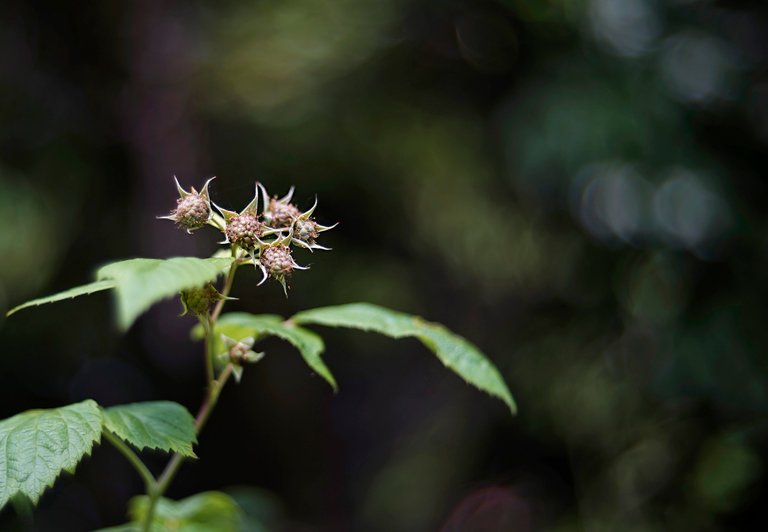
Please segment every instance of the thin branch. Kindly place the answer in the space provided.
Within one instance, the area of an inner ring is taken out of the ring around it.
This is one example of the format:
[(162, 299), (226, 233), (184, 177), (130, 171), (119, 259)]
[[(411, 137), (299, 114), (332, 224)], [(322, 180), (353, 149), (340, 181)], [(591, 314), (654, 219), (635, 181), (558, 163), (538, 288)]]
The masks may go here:
[[(223, 288), (221, 292), (224, 298), (228, 297), (233, 284), (236, 271), (240, 264), (236, 258), (231, 265)], [(227, 299), (221, 299), (216, 305), (210, 317), (210, 322), (214, 325), (221, 313), (226, 300)]]
[[(209, 395), (206, 401), (204, 401), (199, 410), (195, 420), (196, 433), (199, 434), (210, 416), (217, 402), (221, 391), (232, 374), (233, 370), (232, 364), (228, 364), (219, 377), (211, 386)], [(186, 457), (176, 452), (157, 481), (157, 497), (161, 496), (166, 490)]]
[(214, 340), (212, 330), (212, 323), (209, 317), (199, 317), (199, 320), (204, 330), (205, 347), (204, 351), (207, 389), (210, 389), (215, 378), (213, 359), (213, 348)]
[[(205, 334), (206, 373), (208, 386), (205, 399), (201, 405), (195, 420), (196, 433), (199, 434), (210, 416), (217, 402), (222, 389), (234, 371), (232, 363), (227, 365), (218, 378), (214, 378), (213, 359), (214, 329), (233, 284), (236, 271), (240, 264), (234, 249), (232, 250), (233, 260), (221, 293), (223, 297), (216, 305), (210, 316), (206, 319), (201, 321)], [(148, 485), (149, 506), (144, 519), (143, 528), (145, 532), (149, 532), (159, 498), (164, 494), (173, 479), (184, 461), (184, 456), (179, 453), (175, 453), (160, 476), (152, 485)]]
[(131, 464), (142, 478), (144, 480), (147, 491), (150, 492), (155, 489), (157, 482), (155, 478), (143, 462), (133, 450), (119, 438), (107, 430), (103, 430), (103, 434), (106, 440), (110, 442)]

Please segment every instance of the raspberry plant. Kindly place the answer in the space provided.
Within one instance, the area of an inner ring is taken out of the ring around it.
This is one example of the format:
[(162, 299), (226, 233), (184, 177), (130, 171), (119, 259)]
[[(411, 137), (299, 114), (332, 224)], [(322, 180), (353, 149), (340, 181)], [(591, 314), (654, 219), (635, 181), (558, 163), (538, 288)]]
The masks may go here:
[[(323, 339), (305, 325), (355, 328), (397, 338), (416, 337), (448, 367), (469, 383), (505, 402), (514, 414), (516, 406), (496, 367), (470, 343), (439, 325), (375, 305), (360, 303), (305, 310), (287, 319), (272, 314), (223, 313), (239, 268), (253, 266), (262, 272), (260, 285), (270, 278), (280, 283), (287, 296), (289, 280), (296, 270), (306, 269), (295, 262), (292, 249), (329, 250), (316, 242), (320, 234), (335, 227), (321, 225), (312, 218), (318, 201), (304, 213), (292, 202), (293, 188), (283, 198), (271, 197), (258, 182), (253, 200), (238, 213), (211, 204), (208, 179), (200, 191), (183, 189), (176, 180), (179, 198), (175, 209), (166, 217), (190, 233), (208, 224), (223, 233), (225, 248), (209, 258), (132, 259), (109, 264), (99, 269), (94, 282), (17, 306), (8, 315), (25, 308), (106, 290), (115, 291), (118, 328), (126, 331), (140, 314), (159, 301), (178, 294), (184, 310), (199, 319), (191, 334), (203, 342), (206, 389), (200, 408), (194, 418), (182, 405), (164, 400), (102, 408), (93, 399), (49, 410), (30, 410), (0, 422), (0, 509), (10, 502), (36, 502), (62, 471), (73, 473), (78, 463), (102, 441), (108, 441), (127, 459), (144, 481), (146, 493), (129, 501), (130, 523), (109, 530), (241, 530), (240, 511), (233, 500), (222, 492), (206, 492), (175, 502), (163, 496), (184, 461), (197, 458), (193, 447), (215, 407), (221, 391), (230, 380), (242, 381), (244, 367), (258, 362), (265, 354), (252, 350), (258, 341), (269, 336), (279, 337), (294, 345), (310, 368), (337, 390), (336, 381), (321, 357), (324, 347)], [(146, 466), (139, 455), (148, 448), (172, 454), (165, 468), (158, 475)], [(221, 276), (225, 278), (219, 289), (214, 285)], [(259, 213), (259, 197), (264, 208)]]

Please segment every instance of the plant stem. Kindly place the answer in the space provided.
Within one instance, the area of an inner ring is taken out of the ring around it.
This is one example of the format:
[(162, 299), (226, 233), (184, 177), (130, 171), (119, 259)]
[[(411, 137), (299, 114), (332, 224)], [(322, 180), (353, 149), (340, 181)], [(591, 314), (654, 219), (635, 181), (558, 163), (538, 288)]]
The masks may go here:
[[(232, 365), (229, 364), (214, 383), (210, 394), (207, 399), (201, 406), (196, 417), (195, 422), (196, 432), (199, 434), (210, 416), (219, 396), (221, 390), (228, 380), (232, 373)], [(173, 457), (159, 478), (157, 482), (160, 494), (164, 492), (183, 461), (184, 456), (177, 453)]]
[[(221, 293), (226, 298), (230, 292), (233, 284), (236, 271), (240, 264), (239, 263), (236, 257), (231, 266)], [(216, 305), (210, 317), (210, 323), (214, 325), (220, 315), (226, 300), (226, 299), (221, 299)], [(234, 250), (233, 252), (233, 258), (234, 256)]]
[(128, 460), (142, 478), (144, 480), (147, 491), (153, 490), (156, 484), (156, 480), (152, 474), (146, 466), (133, 450), (120, 439), (105, 429), (103, 432), (104, 437)]
[[(216, 379), (213, 364), (214, 332), (216, 322), (222, 311), (226, 299), (220, 299), (208, 319), (200, 319), (205, 335), (205, 357), (207, 384), (206, 395), (195, 419), (196, 434), (200, 434), (211, 414), (218, 400), (220, 393), (232, 374), (233, 366), (230, 362)], [(147, 495), (149, 499), (149, 505), (142, 528), (144, 532), (150, 532), (156, 508), (158, 502), (169, 486), (184, 461), (184, 456), (179, 453), (175, 453), (160, 476), (150, 484), (147, 484)], [(233, 250), (233, 260), (221, 293), (224, 298), (228, 297), (234, 281), (235, 273), (239, 265), (235, 250)]]
[(199, 320), (204, 330), (205, 348), (204, 352), (206, 373), (206, 378), (207, 388), (210, 388), (214, 380), (213, 349), (214, 339), (212, 331), (213, 327), (210, 317), (201, 318)]
[(232, 375), (234, 369), (232, 364), (228, 364), (220, 374), (218, 379), (214, 381), (211, 387), (210, 394), (207, 401), (202, 404), (195, 419), (195, 424), (196, 432), (199, 434), (210, 416), (216, 404), (221, 391), (231, 375)]
[[(144, 532), (149, 532), (158, 500), (165, 492), (181, 466), (184, 460), (184, 456), (176, 452), (163, 472), (148, 492), (150, 500), (149, 508), (145, 517), (144, 528)], [(201, 406), (196, 417), (195, 422), (196, 433), (199, 434), (210, 416), (215, 406), (221, 391), (231, 375), (233, 370), (232, 364), (228, 364), (217, 380), (215, 380), (210, 388), (209, 394)]]

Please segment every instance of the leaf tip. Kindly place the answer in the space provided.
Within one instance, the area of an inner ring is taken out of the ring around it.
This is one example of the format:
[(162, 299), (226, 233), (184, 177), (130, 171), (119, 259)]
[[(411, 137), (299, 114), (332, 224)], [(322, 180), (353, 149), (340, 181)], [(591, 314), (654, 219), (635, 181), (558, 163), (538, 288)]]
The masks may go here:
[(189, 459), (198, 460), (199, 458), (194, 451), (190, 448), (189, 450), (185, 450), (185, 452), (180, 453), (182, 454), (187, 458)]

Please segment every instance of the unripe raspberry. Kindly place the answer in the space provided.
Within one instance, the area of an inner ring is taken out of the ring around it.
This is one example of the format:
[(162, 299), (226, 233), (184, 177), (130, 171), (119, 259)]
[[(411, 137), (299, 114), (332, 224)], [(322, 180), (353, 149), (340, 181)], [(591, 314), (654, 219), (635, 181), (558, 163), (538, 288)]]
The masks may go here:
[(228, 241), (235, 244), (246, 250), (251, 251), (255, 249), (258, 245), (258, 239), (262, 233), (262, 225), (258, 220), (256, 215), (250, 212), (245, 212), (231, 218), (226, 225), (225, 231)]
[(294, 236), (299, 239), (309, 244), (314, 244), (315, 241), (319, 234), (318, 225), (316, 222), (310, 219), (301, 219), (301, 218), (296, 221), (294, 228)]
[(177, 206), (171, 215), (176, 223), (183, 228), (190, 230), (199, 229), (207, 223), (210, 217), (211, 211), (208, 200), (199, 194), (191, 194), (177, 200)]
[(279, 280), (283, 279), (293, 271), (295, 264), (292, 258), (290, 247), (280, 244), (265, 248), (262, 252), (260, 260), (261, 265), (265, 268), (268, 274), (274, 278)]
[(191, 289), (181, 293), (181, 300), (184, 307), (185, 313), (190, 312), (201, 317), (207, 315), (211, 307), (224, 297), (216, 290), (216, 288), (210, 283), (203, 287)]
[(210, 221), (213, 215), (211, 208), (210, 199), (208, 189), (210, 183), (214, 178), (208, 179), (199, 193), (193, 186), (189, 192), (183, 189), (176, 178), (174, 178), (179, 195), (176, 207), (169, 215), (158, 218), (172, 220), (180, 227), (185, 229), (189, 233), (202, 227)]
[(269, 204), (263, 215), (264, 224), (272, 228), (280, 228), (289, 227), (292, 223), (294, 219), (301, 215), (301, 211), (293, 204), (284, 202), (273, 198), (269, 200)]

